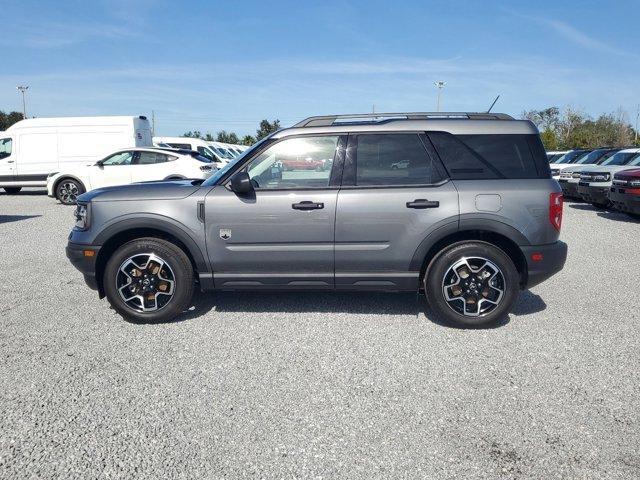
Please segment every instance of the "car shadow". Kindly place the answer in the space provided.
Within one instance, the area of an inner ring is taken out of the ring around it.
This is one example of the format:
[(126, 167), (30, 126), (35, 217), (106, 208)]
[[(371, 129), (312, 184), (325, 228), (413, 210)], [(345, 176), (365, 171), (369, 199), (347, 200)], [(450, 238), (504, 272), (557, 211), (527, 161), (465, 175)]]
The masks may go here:
[(479, 326), (470, 325), (466, 326), (456, 325), (438, 317), (429, 307), (423, 294), (407, 293), (348, 292), (281, 292), (277, 293), (255, 292), (217, 292), (205, 293), (197, 292), (194, 296), (192, 307), (180, 316), (167, 323), (181, 322), (200, 317), (213, 310), (220, 312), (249, 313), (273, 313), (282, 312), (293, 313), (358, 314), (404, 316), (408, 315), (417, 316), (423, 315), (426, 319), (441, 327), (460, 329), (495, 329), (506, 325), (511, 321), (510, 316), (522, 316), (540, 312), (548, 307), (541, 297), (527, 290), (520, 293), (510, 315), (506, 315), (493, 323)]
[(0, 224), (7, 223), (15, 222), (29, 219), (41, 217), (41, 215), (0, 215)]
[(5, 196), (9, 197), (18, 196), (46, 196), (47, 192), (46, 190), (24, 190), (17, 193), (15, 193), (9, 194), (0, 188), (0, 196)]
[(586, 211), (599, 211), (598, 209), (591, 204), (587, 203), (569, 203), (568, 206), (574, 209)]
[(615, 211), (598, 211), (597, 214), (600, 217), (609, 220), (619, 221), (627, 223), (640, 224), (640, 218), (635, 218), (623, 212)]

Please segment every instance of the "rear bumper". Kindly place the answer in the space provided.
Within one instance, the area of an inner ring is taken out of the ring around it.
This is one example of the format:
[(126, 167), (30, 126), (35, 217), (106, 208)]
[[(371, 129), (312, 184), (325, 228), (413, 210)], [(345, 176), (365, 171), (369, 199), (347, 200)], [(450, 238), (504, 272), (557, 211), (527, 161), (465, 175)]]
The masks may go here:
[[(87, 245), (77, 244), (69, 242), (66, 248), (66, 255), (74, 267), (82, 273), (86, 284), (93, 290), (98, 290), (98, 284), (96, 278), (96, 263), (100, 247)], [(93, 252), (92, 254), (87, 252)]]
[[(535, 246), (525, 246), (521, 247), (522, 251), (525, 256), (527, 263), (528, 271), (525, 288), (529, 288), (539, 284), (552, 276), (558, 272), (563, 268), (566, 261), (568, 249), (567, 244), (561, 241), (550, 244)], [(533, 256), (538, 254), (542, 256), (541, 260), (534, 260)]]
[(620, 189), (612, 188), (609, 193), (609, 198), (615, 208), (622, 211), (636, 214), (640, 214), (640, 195), (635, 195), (624, 193), (620, 193)]

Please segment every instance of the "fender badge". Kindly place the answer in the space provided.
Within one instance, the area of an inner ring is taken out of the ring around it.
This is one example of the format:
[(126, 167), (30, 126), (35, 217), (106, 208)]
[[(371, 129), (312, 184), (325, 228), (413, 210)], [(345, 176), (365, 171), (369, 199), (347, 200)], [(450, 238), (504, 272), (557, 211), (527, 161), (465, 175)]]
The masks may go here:
[(219, 237), (224, 240), (227, 240), (232, 237), (231, 236), (232, 234), (231, 229), (220, 229), (219, 233)]

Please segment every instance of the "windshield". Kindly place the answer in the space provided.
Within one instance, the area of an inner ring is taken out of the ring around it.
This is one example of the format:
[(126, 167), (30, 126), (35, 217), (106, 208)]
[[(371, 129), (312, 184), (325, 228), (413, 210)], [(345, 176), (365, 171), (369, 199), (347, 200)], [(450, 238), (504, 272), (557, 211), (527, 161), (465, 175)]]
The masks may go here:
[(219, 179), (226, 175), (226, 173), (233, 169), (238, 163), (242, 162), (245, 157), (265, 142), (271, 138), (271, 136), (267, 136), (243, 152), (242, 154), (235, 158), (209, 178), (201, 185), (206, 186), (211, 186), (216, 185)]
[(563, 164), (572, 163), (578, 158), (586, 153), (584, 150), (577, 150), (575, 151), (571, 151), (565, 154), (559, 159), (554, 163), (558, 164)]
[(633, 158), (638, 155), (638, 152), (618, 152), (613, 155), (603, 162), (601, 165), (605, 166), (609, 165), (610, 166), (616, 166), (625, 165)]
[(600, 150), (595, 150), (584, 155), (575, 162), (577, 164), (596, 164), (599, 159), (608, 151), (604, 149), (598, 149)]
[(640, 153), (636, 153), (636, 156), (632, 158), (632, 160), (625, 165), (634, 166), (640, 165)]

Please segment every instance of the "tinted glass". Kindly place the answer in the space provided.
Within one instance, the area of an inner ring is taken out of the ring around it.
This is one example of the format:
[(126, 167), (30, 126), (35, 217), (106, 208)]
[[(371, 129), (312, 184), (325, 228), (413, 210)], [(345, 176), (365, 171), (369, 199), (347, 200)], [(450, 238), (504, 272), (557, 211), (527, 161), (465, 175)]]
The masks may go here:
[(581, 157), (577, 159), (576, 164), (594, 164), (608, 151), (603, 149), (595, 150), (591, 152), (585, 154)]
[(129, 165), (132, 163), (133, 153), (131, 152), (119, 152), (109, 157), (102, 161), (102, 165)]
[(154, 152), (139, 152), (137, 163), (141, 165), (146, 165), (151, 164), (162, 163), (167, 162), (167, 157), (166, 155)]
[(507, 178), (515, 179), (538, 178), (549, 178), (549, 172), (547, 159), (539, 137), (535, 135), (462, 135), (456, 136), (443, 132), (430, 132), (429, 135), (451, 178), (458, 180)]
[(191, 150), (192, 148), (193, 147), (189, 144), (183, 143), (170, 143), (167, 145), (169, 145), (174, 148), (188, 149)]
[(382, 185), (391, 186), (425, 184), (435, 183), (441, 179), (434, 167), (431, 159), (417, 134), (363, 134), (357, 136), (356, 163), (356, 185), (363, 186), (371, 186)]
[(286, 139), (275, 144), (268, 148), (249, 163), (246, 168), (255, 188), (266, 189), (288, 189), (328, 187), (330, 175), (338, 143), (339, 136), (321, 136), (319, 137), (306, 137)]
[(576, 151), (571, 151), (567, 153), (560, 158), (554, 163), (562, 164), (571, 163), (575, 162), (575, 161), (586, 153), (584, 150), (574, 150)]
[(606, 166), (606, 165), (615, 166), (626, 165), (633, 158), (637, 155), (637, 152), (618, 152), (613, 155), (603, 162), (601, 165)]

